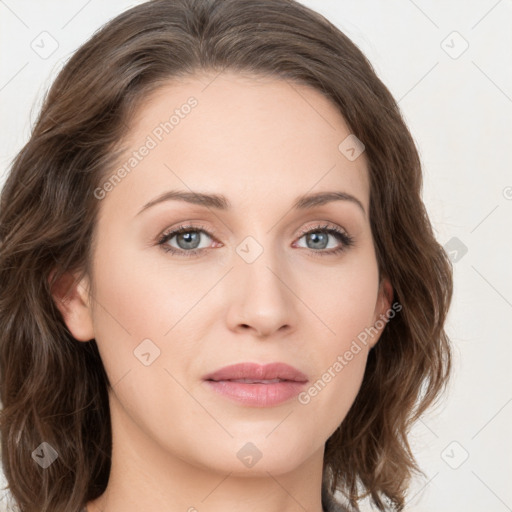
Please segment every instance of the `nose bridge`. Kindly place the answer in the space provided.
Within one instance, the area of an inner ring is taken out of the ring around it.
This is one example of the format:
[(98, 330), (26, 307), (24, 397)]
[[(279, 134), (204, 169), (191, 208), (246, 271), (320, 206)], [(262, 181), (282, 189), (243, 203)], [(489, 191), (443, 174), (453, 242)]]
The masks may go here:
[(283, 283), (287, 273), (283, 259), (282, 248), (278, 241), (273, 239), (272, 235), (266, 234), (260, 234), (256, 236), (251, 235), (247, 236), (236, 248), (236, 252), (238, 256), (236, 264), (236, 271), (243, 282), (259, 293), (264, 292), (268, 292), (270, 299), (276, 295), (279, 296), (286, 294), (285, 287)]
[(291, 275), (286, 266), (280, 246), (271, 234), (262, 232), (259, 234), (246, 236), (235, 248), (236, 255), (233, 274), (236, 284), (237, 293), (233, 294), (234, 301), (231, 305), (231, 313), (230, 318), (233, 324), (242, 324), (252, 327), (261, 334), (269, 334), (285, 325), (293, 325), (293, 295), (288, 288)]

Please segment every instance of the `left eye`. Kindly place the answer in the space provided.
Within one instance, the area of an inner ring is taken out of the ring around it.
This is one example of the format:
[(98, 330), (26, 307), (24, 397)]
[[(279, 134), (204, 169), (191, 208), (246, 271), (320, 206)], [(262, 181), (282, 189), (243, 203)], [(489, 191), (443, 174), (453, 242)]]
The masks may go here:
[(337, 240), (339, 245), (340, 240), (346, 244), (348, 240), (342, 239), (343, 233), (337, 231), (332, 229), (315, 229), (309, 231), (302, 235), (299, 239), (306, 238), (306, 246), (309, 242), (312, 246), (310, 246), (305, 248), (312, 249), (336, 249), (338, 246), (335, 241), (334, 244), (329, 246), (329, 238)]
[[(323, 255), (333, 254), (346, 250), (349, 246), (353, 245), (353, 238), (343, 231), (337, 228), (326, 226), (319, 226), (306, 231), (302, 232), (298, 240), (305, 238), (306, 242), (306, 248)], [(191, 226), (181, 226), (176, 229), (168, 233), (164, 234), (158, 242), (166, 252), (187, 256), (195, 255), (204, 249), (210, 248), (211, 242), (200, 247), (201, 235), (206, 235), (207, 238), (212, 239), (212, 237), (205, 229)], [(329, 237), (338, 241), (338, 244), (329, 244)], [(169, 244), (174, 238), (177, 246)]]

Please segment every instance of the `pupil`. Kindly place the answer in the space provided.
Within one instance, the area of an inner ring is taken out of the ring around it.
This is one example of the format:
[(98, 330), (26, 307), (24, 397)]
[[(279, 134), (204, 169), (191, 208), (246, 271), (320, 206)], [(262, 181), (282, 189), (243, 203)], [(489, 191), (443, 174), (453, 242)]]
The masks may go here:
[(325, 233), (313, 233), (309, 235), (309, 240), (313, 240), (312, 241), (314, 245), (313, 248), (317, 248), (324, 249), (326, 246), (327, 238), (327, 234)]
[[(178, 244), (182, 249), (193, 249), (197, 247), (199, 239), (199, 233), (195, 232), (188, 232), (179, 234), (177, 238)], [(180, 242), (180, 240), (184, 240), (184, 246)]]

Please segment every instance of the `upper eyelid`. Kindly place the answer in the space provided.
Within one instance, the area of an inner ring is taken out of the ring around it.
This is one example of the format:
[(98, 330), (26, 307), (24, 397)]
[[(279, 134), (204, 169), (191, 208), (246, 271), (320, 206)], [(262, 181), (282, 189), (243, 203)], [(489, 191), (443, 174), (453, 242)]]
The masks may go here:
[(165, 230), (162, 233), (158, 238), (161, 239), (171, 235), (175, 235), (180, 232), (195, 231), (203, 232), (211, 237), (216, 235), (216, 231), (208, 228), (204, 226), (200, 226), (190, 225), (185, 224), (176, 227)]

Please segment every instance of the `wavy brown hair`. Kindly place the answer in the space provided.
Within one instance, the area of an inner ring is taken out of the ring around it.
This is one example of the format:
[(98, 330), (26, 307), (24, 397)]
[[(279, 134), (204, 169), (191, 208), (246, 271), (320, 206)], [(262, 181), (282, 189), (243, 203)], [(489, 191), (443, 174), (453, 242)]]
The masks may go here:
[[(75, 512), (105, 491), (109, 475), (112, 439), (108, 399), (109, 384), (95, 341), (80, 344), (71, 336), (52, 297), (53, 284), (66, 272), (89, 273), (98, 205), (94, 191), (111, 172), (119, 143), (128, 130), (133, 113), (150, 91), (171, 80), (199, 72), (230, 70), (305, 84), (323, 93), (339, 110), (353, 133), (364, 143), (370, 182), (370, 218), (380, 275), (389, 278), (402, 311), (386, 325), (378, 344), (370, 351), (361, 390), (343, 422), (326, 443), (324, 466), (324, 489), (341, 491), (356, 510), (362, 497), (369, 495), (379, 510), (403, 510), (409, 479), (419, 470), (406, 437), (413, 422), (437, 399), (447, 382), (451, 363), (450, 348), (444, 325), (452, 294), (452, 267), (442, 247), (437, 243), (421, 197), (422, 175), (418, 152), (395, 101), (360, 50), (343, 33), (321, 15), (292, 0), (152, 0), (128, 10), (105, 25), (71, 57), (50, 88), (28, 142), (14, 159), (0, 198), (0, 397), (2, 404), (0, 427), (3, 470), (11, 493), (22, 512)], [(43, 470), (30, 455), (45, 440), (58, 452), (58, 460)]]

